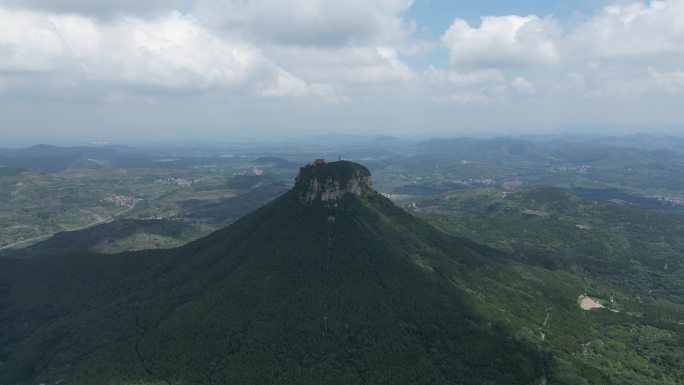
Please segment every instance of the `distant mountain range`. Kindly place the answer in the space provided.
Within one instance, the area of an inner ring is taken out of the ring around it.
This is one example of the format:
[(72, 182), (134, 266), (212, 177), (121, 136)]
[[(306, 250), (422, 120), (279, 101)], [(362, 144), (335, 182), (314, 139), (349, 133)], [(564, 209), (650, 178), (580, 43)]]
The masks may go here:
[[(297, 141), (288, 142), (284, 146), (295, 150), (335, 158), (342, 153), (348, 158), (363, 157), (371, 153), (375, 156), (396, 156), (416, 154), (429, 155), (460, 155), (484, 160), (499, 159), (503, 157), (537, 162), (552, 159), (561, 159), (579, 163), (594, 160), (597, 154), (614, 159), (616, 153), (621, 158), (627, 158), (637, 151), (646, 151), (650, 157), (654, 151), (663, 151), (662, 157), (681, 157), (684, 152), (684, 137), (638, 134), (619, 137), (558, 135), (484, 138), (437, 138), (424, 141), (415, 141), (384, 136), (369, 137), (349, 135), (330, 134), (326, 135), (316, 135)], [(63, 147), (42, 144), (19, 149), (0, 148), (0, 168), (14, 168), (48, 172), (60, 171), (70, 167), (100, 167), (107, 166), (124, 168), (131, 167), (190, 167), (202, 164), (231, 161), (231, 159), (219, 156), (220, 151), (214, 147), (204, 149), (204, 155), (189, 155), (184, 151), (181, 156), (172, 156), (174, 149), (151, 149), (111, 145), (96, 147)], [(291, 162), (272, 156), (284, 165), (292, 166)], [(252, 154), (248, 147), (238, 147), (246, 154)], [(267, 159), (263, 154), (255, 153), (256, 157)]]

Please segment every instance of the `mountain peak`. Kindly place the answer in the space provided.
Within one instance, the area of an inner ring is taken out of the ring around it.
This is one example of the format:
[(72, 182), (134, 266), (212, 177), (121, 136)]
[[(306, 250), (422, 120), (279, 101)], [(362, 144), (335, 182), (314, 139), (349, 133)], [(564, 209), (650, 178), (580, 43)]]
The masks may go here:
[(370, 171), (367, 168), (360, 164), (348, 161), (341, 161), (327, 163), (321, 159), (317, 159), (314, 163), (301, 167), (298, 175), (295, 180), (295, 188), (298, 192), (300, 201), (305, 202), (312, 203), (316, 201), (320, 201), (325, 203), (335, 201), (348, 193), (358, 197), (371, 190), (372, 180)]
[[(71, 385), (102, 383), (245, 384), (359, 385), (366, 384), (531, 384), (544, 375), (547, 360), (538, 347), (513, 337), (494, 319), (487, 319), (456, 278), (491, 259), (397, 207), (371, 189), (371, 175), (367, 168), (353, 162), (318, 163), (302, 167), (293, 189), (227, 227), (178, 249), (132, 252), (115, 255), (94, 255), (78, 251), (46, 258), (20, 260), (0, 258), (0, 378), (3, 384), (55, 383), (58, 378)], [(79, 333), (74, 333), (70, 325), (79, 325)]]

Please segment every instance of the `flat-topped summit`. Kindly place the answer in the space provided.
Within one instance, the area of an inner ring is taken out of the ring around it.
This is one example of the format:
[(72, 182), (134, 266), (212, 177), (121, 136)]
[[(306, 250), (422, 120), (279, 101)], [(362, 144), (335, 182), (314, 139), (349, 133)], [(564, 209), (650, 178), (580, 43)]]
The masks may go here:
[(371, 174), (367, 168), (357, 163), (342, 160), (335, 162), (326, 163), (322, 160), (318, 159), (314, 164), (307, 165), (301, 168), (299, 173), (295, 180), (295, 188), (299, 194), (300, 201), (305, 202), (312, 202), (317, 201), (328, 202), (337, 200), (347, 193), (357, 196), (361, 196), (364, 192), (370, 191), (372, 183)]

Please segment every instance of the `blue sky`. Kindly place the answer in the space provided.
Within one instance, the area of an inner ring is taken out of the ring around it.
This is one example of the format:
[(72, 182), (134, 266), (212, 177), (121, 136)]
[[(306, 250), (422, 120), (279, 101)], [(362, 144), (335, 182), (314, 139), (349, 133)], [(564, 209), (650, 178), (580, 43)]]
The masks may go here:
[(482, 16), (525, 15), (533, 14), (542, 16), (553, 15), (563, 20), (571, 21), (577, 18), (582, 18), (595, 13), (609, 2), (601, 0), (578, 0), (568, 1), (546, 0), (520, 0), (498, 1), (485, 0), (473, 1), (424, 0), (416, 0), (405, 16), (410, 19), (414, 19), (421, 27), (421, 32), (430, 37), (439, 37), (457, 17), (467, 20), (472, 23), (478, 23)]
[(175, 0), (49, 0), (4, 0), (0, 5), (0, 136), (28, 141), (49, 138), (95, 140), (174, 138), (227, 138), (239, 136), (288, 136), (323, 130), (356, 133), (444, 136), (599, 131), (609, 134), (639, 131), (681, 133), (684, 111), (679, 106), (684, 95), (684, 2), (680, 0), (481, 1), (395, 0)]
[[(524, 15), (555, 16), (569, 25), (584, 20), (594, 14), (610, 2), (603, 0), (575, 0), (571, 1), (539, 0), (493, 1), (489, 0), (469, 1), (431, 0), (417, 0), (411, 6), (406, 14), (407, 20), (415, 20), (417, 27), (417, 36), (426, 39), (439, 39), (443, 33), (447, 30), (455, 18), (465, 19), (471, 24), (479, 24), (482, 16)], [(448, 62), (447, 54), (443, 51), (431, 52), (430, 58), (407, 59), (416, 65), (423, 66), (435, 63), (444, 64)]]

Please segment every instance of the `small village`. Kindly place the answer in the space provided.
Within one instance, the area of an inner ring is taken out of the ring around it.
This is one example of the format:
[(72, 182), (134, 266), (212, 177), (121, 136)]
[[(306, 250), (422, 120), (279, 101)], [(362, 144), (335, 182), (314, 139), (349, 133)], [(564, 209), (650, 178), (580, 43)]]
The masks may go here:
[(656, 199), (664, 204), (676, 206), (684, 206), (684, 199), (665, 196), (661, 196), (655, 195), (657, 196), (652, 196), (650, 197)]
[(103, 202), (110, 203), (122, 207), (133, 207), (137, 202), (141, 200), (141, 197), (134, 197), (115, 194), (109, 194), (100, 201)]
[(160, 183), (174, 184), (177, 185), (181, 187), (188, 187), (192, 185), (195, 181), (188, 180), (183, 178), (182, 178), (171, 177), (164, 180), (160, 179), (155, 182)]

